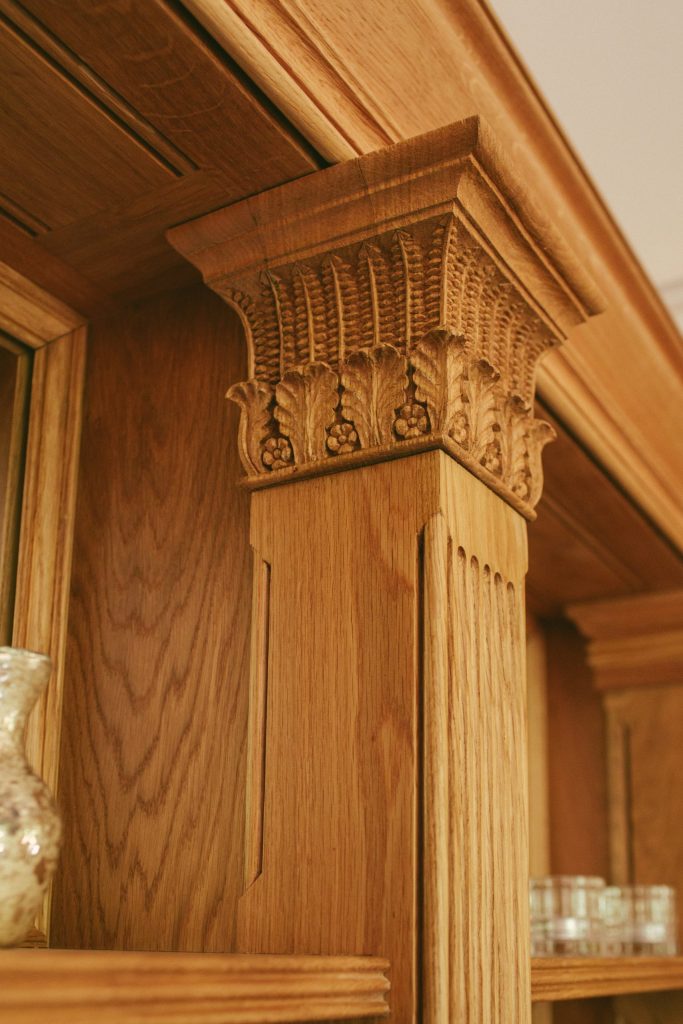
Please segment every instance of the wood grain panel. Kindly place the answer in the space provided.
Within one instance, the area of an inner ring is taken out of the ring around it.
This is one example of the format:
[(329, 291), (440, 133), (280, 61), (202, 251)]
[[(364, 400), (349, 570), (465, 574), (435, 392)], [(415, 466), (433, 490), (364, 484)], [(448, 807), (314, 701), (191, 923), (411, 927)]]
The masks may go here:
[(71, 222), (121, 200), (161, 185), (173, 176), (172, 171), (63, 74), (56, 65), (0, 15), (0, 60), (2, 64), (3, 107), (0, 122), (0, 144), (4, 153), (0, 172), (0, 190), (50, 227)]
[(200, 288), (145, 303), (93, 328), (87, 375), (79, 501), (76, 521), (59, 797), (66, 825), (63, 856), (55, 886), (54, 943), (60, 946), (162, 950), (231, 951), (234, 943), (235, 903), (241, 887), (250, 577), (246, 496), (236, 488), (238, 469), (235, 436), (238, 419), (224, 399), (225, 386), (245, 371), (241, 328), (223, 304)]
[(122, 302), (137, 299), (153, 292), (191, 286), (200, 277), (186, 261), (181, 262), (163, 237), (169, 225), (195, 216), (225, 202), (225, 189), (213, 174), (208, 172), (196, 172), (131, 200), (113, 204), (109, 209), (52, 232), (40, 240), (44, 250), (66, 260), (75, 271), (89, 278), (104, 290), (114, 294)]
[(217, 56), (189, 21), (171, 4), (158, 0), (145, 0), (145, 4), (112, 4), (104, 0), (82, 0), (66, 5), (60, 0), (24, 0), (24, 7), (79, 56), (91, 69), (199, 167), (217, 169), (226, 192), (224, 203), (305, 173), (316, 166), (309, 149), (273, 110), (266, 109), (240, 71), (226, 58)]
[(551, 869), (553, 873), (609, 876), (607, 812), (607, 759), (604, 715), (599, 695), (593, 690), (591, 674), (586, 661), (585, 643), (575, 629), (564, 620), (546, 624), (549, 774)]
[(420, 472), (421, 460), (439, 458), (435, 453), (253, 493), (251, 539), (258, 558), (270, 565), (268, 665), (262, 869), (239, 902), (239, 950), (265, 952), (351, 953), (374, 949), (380, 955), (392, 956), (392, 1003), (397, 1021), (411, 1021), (416, 1011), (418, 927), (417, 893), (418, 847), (417, 604), (418, 536), (425, 507), (434, 502), (435, 484), (426, 484)]
[[(674, 886), (680, 896), (683, 891), (683, 792), (679, 783), (683, 729), (683, 685), (609, 693), (605, 700), (610, 730), (610, 807), (613, 872), (618, 883), (665, 884)], [(683, 917), (679, 906), (679, 948), (683, 948)]]
[(618, 1024), (678, 1024), (683, 1018), (683, 992), (667, 992), (655, 994), (619, 997), (615, 1002), (615, 1006), (618, 1013)]

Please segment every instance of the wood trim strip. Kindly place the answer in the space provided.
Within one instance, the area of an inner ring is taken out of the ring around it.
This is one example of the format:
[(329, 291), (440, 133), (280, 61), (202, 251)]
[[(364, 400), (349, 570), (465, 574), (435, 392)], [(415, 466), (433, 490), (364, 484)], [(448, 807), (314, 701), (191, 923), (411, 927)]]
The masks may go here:
[(48, 654), (53, 661), (53, 674), (45, 695), (30, 717), (27, 734), (27, 754), (34, 769), (42, 776), (53, 793), (57, 791), (64, 662), (80, 440), (87, 330), (81, 329), (37, 351), (34, 358), (14, 619), (13, 644)]
[(423, 1017), (425, 1024), (436, 1024), (449, 1019), (450, 1007), (449, 997), (450, 961), (449, 937), (450, 921), (450, 884), (449, 746), (448, 739), (450, 625), (452, 614), (449, 579), (452, 544), (445, 517), (437, 512), (426, 524), (423, 535), (422, 568), (422, 683), (423, 705), (423, 776), (422, 813), (423, 903), (422, 953)]
[(4, 507), (0, 507), (0, 644), (10, 643), (12, 631), (16, 569), (17, 562), (21, 504), (21, 491), (23, 479), (31, 373), (31, 361), (29, 351), (0, 337), (0, 347), (8, 349), (16, 359), (16, 373), (12, 401), (9, 441), (6, 453), (6, 462), (2, 468), (5, 474)]
[(531, 965), (533, 1002), (554, 1001), (683, 989), (683, 957), (555, 958), (532, 958)]
[(0, 261), (0, 328), (33, 348), (38, 348), (77, 329), (85, 323), (85, 318), (6, 264)]
[(253, 550), (252, 605), (249, 703), (247, 731), (248, 741), (246, 780), (246, 801), (244, 879), (244, 892), (254, 883), (261, 873), (263, 861), (263, 832), (265, 789), (268, 668), (270, 629), (270, 565)]
[(314, 1021), (385, 1017), (387, 1013), (388, 961), (373, 957), (299, 956), (266, 956), (58, 950), (12, 950), (0, 952), (0, 1024), (33, 1024), (40, 1019), (55, 1024), (120, 1024), (273, 1024), (277, 1022)]

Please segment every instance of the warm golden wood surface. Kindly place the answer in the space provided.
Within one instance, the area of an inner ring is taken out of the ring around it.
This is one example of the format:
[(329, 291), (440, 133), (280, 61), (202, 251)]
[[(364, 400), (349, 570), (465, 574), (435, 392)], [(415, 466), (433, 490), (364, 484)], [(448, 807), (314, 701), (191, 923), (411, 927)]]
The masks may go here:
[(269, 957), (51, 950), (47, 951), (0, 951), (0, 1023), (5, 1024), (67, 1024), (178, 1024), (275, 1024), (279, 1022), (316, 1021), (384, 1017), (387, 1013), (387, 961), (371, 957)]
[(553, 424), (558, 436), (544, 451), (544, 492), (538, 507), (538, 518), (529, 528), (530, 567), (527, 594), (534, 607), (546, 618), (558, 617), (569, 602), (598, 600), (606, 595), (637, 594), (683, 587), (683, 562), (679, 553), (658, 533), (628, 497), (618, 489), (586, 452), (544, 405), (535, 414)]
[[(609, 795), (612, 874), (617, 883), (669, 884), (675, 887), (679, 895), (683, 889), (683, 795), (679, 783), (683, 729), (683, 686), (669, 686), (608, 693), (605, 701), (609, 731)], [(679, 945), (683, 949), (683, 917), (679, 910)]]
[(0, 263), (0, 328), (31, 347), (39, 347), (64, 335), (83, 325), (84, 318), (5, 263)]
[(0, 335), (0, 645), (11, 644), (16, 581), (16, 574), (23, 479), (31, 364), (29, 352), (23, 347)]
[(545, 624), (544, 634), (547, 664), (548, 752), (548, 790), (550, 813), (550, 865), (552, 873), (609, 876), (606, 730), (602, 702), (592, 686), (591, 674), (586, 662), (585, 644), (576, 630), (565, 620)]
[(529, 789), (529, 860), (530, 876), (535, 877), (550, 874), (550, 816), (548, 758), (548, 710), (547, 657), (543, 624), (527, 615), (526, 649)]
[(639, 996), (633, 995), (614, 999), (615, 1010), (619, 1015), (618, 1020), (620, 1024), (676, 1024), (683, 1019), (683, 992), (666, 992)]
[[(59, 772), (59, 755), (65, 671), (65, 656), (74, 524), (78, 476), (83, 388), (86, 354), (86, 329), (82, 327), (37, 350), (33, 356), (26, 445), (12, 637), (13, 645), (45, 653), (52, 659), (53, 670), (47, 689), (29, 717), (26, 736), (26, 753), (33, 768), (45, 781), (53, 794), (57, 792)], [(40, 930), (49, 935), (49, 894), (43, 916), (38, 923)]]
[(55, 885), (53, 945), (227, 952), (233, 950), (236, 900), (241, 891), (250, 577), (247, 495), (237, 489), (236, 414), (224, 399), (225, 386), (245, 372), (237, 321), (221, 302), (205, 290), (192, 290), (144, 304), (93, 328), (89, 351), (65, 678), (66, 682), (59, 793), (65, 824), (64, 849)]
[[(266, 951), (351, 952), (372, 949), (392, 959), (392, 1020), (412, 1021), (422, 997), (426, 1021), (524, 1021), (528, 1010), (527, 860), (520, 590), (525, 568), (524, 524), (519, 516), (452, 459), (434, 452), (257, 492), (252, 497), (252, 545), (270, 569), (262, 871), (239, 902), (239, 948)], [(449, 695), (455, 689), (462, 697), (454, 706)], [(489, 628), (500, 642), (488, 644)]]
[(532, 997), (534, 1002), (564, 1000), (621, 994), (666, 991), (683, 987), (683, 957), (667, 957), (567, 958), (536, 958), (531, 961)]
[(53, 673), (46, 692), (29, 719), (27, 734), (27, 753), (34, 768), (55, 793), (58, 779), (59, 734), (64, 678), (64, 666), (74, 522), (78, 476), (83, 383), (86, 355), (86, 329), (82, 328), (34, 352), (33, 360), (14, 618), (13, 644), (49, 654), (53, 663)]
[(568, 613), (589, 640), (588, 657), (596, 686), (600, 689), (621, 689), (662, 684), (683, 685), (683, 589), (679, 589), (569, 607)]
[(539, 234), (556, 239), (561, 251), (573, 251), (576, 268), (587, 268), (605, 297), (607, 313), (576, 333), (572, 346), (551, 355), (538, 372), (540, 392), (680, 548), (683, 544), (683, 511), (677, 489), (683, 466), (664, 424), (680, 424), (681, 346), (679, 333), (485, 2), (469, 0), (456, 4), (443, 0), (380, 0), (360, 10), (355, 3), (330, 5), (322, 0), (236, 0), (228, 6), (219, 0), (185, 0), (186, 4), (304, 134), (329, 160), (341, 161), (477, 113), (493, 128), (506, 156), (506, 170), (518, 181), (517, 203)]
[(4, 99), (0, 135), (7, 156), (0, 174), (0, 258), (89, 316), (101, 309), (108, 296), (143, 292), (188, 283), (193, 277), (164, 242), (163, 231), (168, 226), (312, 170), (320, 161), (227, 58), (218, 54), (179, 6), (153, 0), (122, 7), (94, 2), (64, 5), (60, 0), (0, 0), (0, 85)]

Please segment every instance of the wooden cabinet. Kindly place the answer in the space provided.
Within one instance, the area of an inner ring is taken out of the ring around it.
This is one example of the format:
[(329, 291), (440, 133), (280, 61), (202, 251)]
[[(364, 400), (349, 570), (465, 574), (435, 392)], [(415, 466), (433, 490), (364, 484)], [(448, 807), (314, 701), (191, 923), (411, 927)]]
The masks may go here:
[[(528, 869), (676, 881), (683, 851), (668, 823), (676, 815), (680, 606), (649, 606), (658, 657), (644, 663), (631, 636), (600, 632), (640, 593), (682, 593), (681, 504), (673, 484), (678, 458), (659, 420), (676, 415), (675, 340), (660, 304), (487, 11), (480, 3), (370, 4), (360, 33), (312, 0), (286, 14), (269, 2), (255, 20), (247, 3), (151, 3), (142, 11), (62, 9), (51, 0), (6, 2), (2, 46), (30, 68), (32, 124), (15, 156), (28, 171), (7, 181), (0, 241), (0, 328), (35, 349), (15, 598), (14, 642), (50, 652), (56, 673), (27, 737), (31, 759), (59, 795), (66, 845), (42, 925), (55, 949), (0, 953), (8, 1022), (83, 1019), (210, 1021), (340, 1020), (389, 1015), (398, 1024), (525, 1024), (557, 1005), (553, 1021), (642, 1022), (673, 1009), (681, 961), (530, 961)], [(58, 190), (40, 171), (50, 116), (57, 118)], [(68, 132), (70, 115), (89, 126), (89, 141)], [(615, 1004), (612, 997), (637, 991), (645, 1001)]]

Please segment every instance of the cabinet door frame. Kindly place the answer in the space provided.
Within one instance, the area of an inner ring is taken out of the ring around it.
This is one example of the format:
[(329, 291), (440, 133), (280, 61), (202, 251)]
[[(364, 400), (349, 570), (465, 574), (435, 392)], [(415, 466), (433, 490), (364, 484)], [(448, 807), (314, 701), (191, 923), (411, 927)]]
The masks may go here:
[[(82, 316), (4, 264), (0, 263), (0, 328), (33, 350), (26, 436), (11, 644), (41, 652), (52, 658), (53, 670), (48, 687), (29, 719), (26, 737), (27, 756), (32, 767), (46, 782), (52, 792), (57, 793), (66, 637), (81, 431), (87, 328)], [(50, 894), (36, 925), (35, 945), (48, 941)]]

